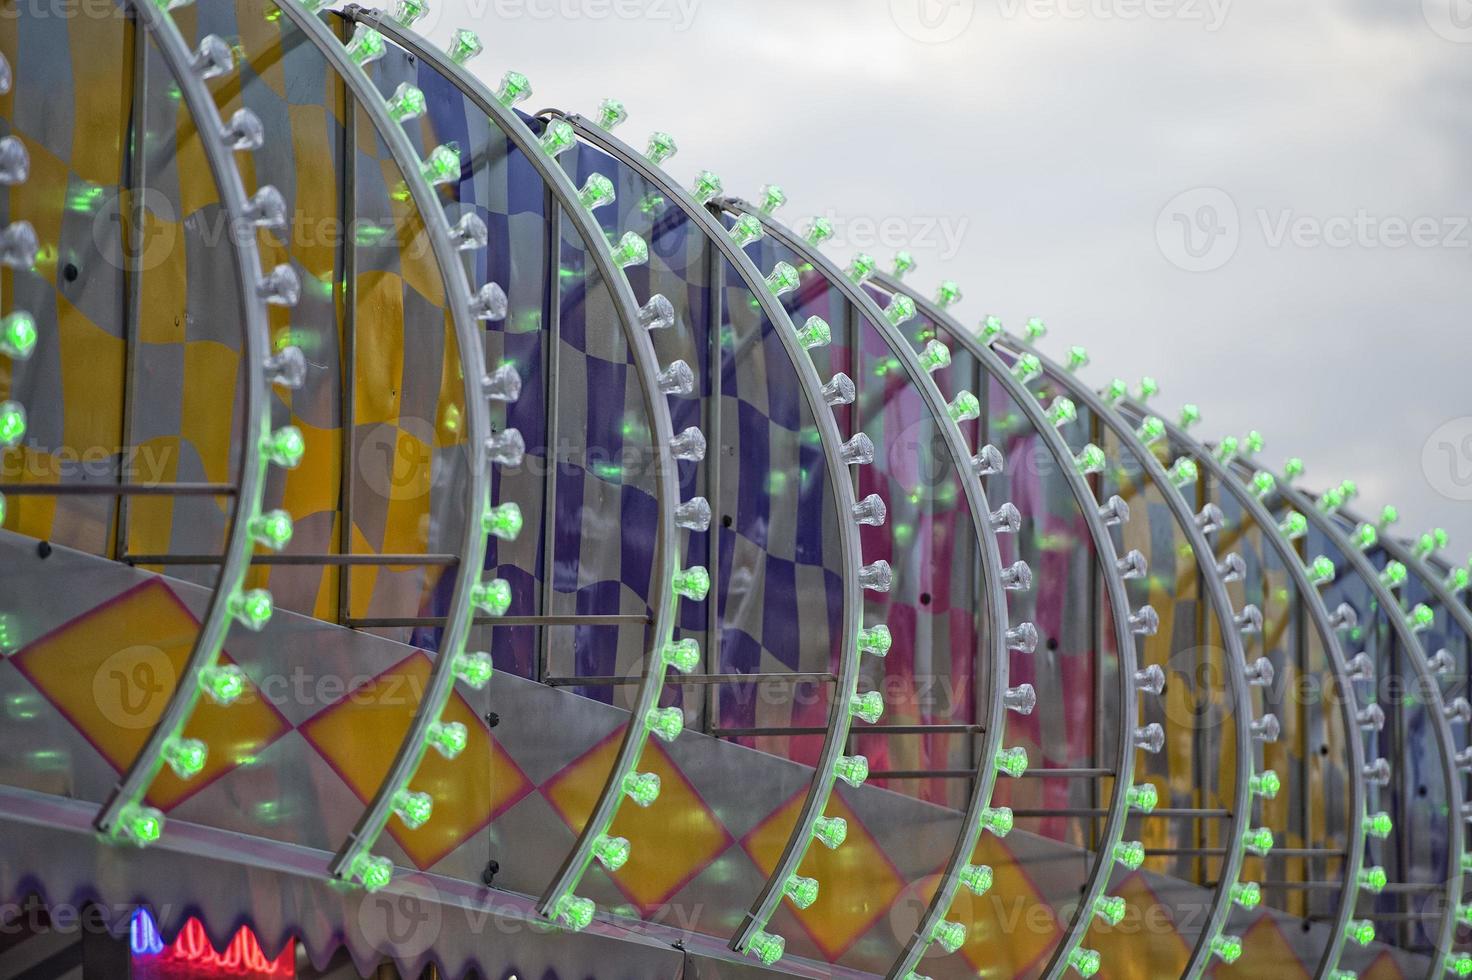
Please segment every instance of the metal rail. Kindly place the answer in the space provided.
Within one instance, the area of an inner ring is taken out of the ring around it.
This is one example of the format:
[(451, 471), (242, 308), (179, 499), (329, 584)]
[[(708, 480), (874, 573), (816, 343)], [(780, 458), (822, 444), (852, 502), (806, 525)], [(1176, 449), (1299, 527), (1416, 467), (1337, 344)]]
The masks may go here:
[[(1095, 905), (1109, 883), (1115, 845), (1121, 841), (1129, 814), (1126, 794), (1133, 782), (1134, 754), (1133, 734), (1138, 722), (1136, 641), (1129, 625), (1131, 611), (1123, 580), (1116, 565), (1117, 551), (1112, 535), (1099, 514), (1099, 500), (1074, 463), (1074, 454), (1035, 397), (1012, 374), (994, 351), (982, 344), (939, 305), (905, 288), (898, 278), (879, 274), (873, 281), (891, 293), (904, 293), (913, 299), (920, 313), (977, 361), (994, 383), (998, 382), (1030, 422), (1056, 462), (1081, 511), (1094, 546), (1105, 589), (1119, 660), (1118, 669), (1120, 713), (1115, 759), (1117, 770), (1030, 770), (1027, 775), (1040, 778), (1076, 775), (1080, 778), (1108, 775), (1114, 777), (1108, 816), (1096, 848), (1097, 855), (1081, 893), (1079, 904), (1042, 975), (1053, 980), (1067, 971), (1071, 952), (1078, 946), (1094, 917)], [(919, 957), (910, 955), (919, 933), (911, 937), (889, 976), (901, 976), (916, 965)], [(942, 874), (955, 874), (955, 853)], [(933, 907), (940, 897), (939, 889), (932, 900)], [(968, 809), (967, 822), (975, 816)]]
[(1234, 718), (1235, 755), (1238, 760), (1252, 760), (1252, 767), (1240, 763), (1235, 769), (1235, 783), (1226, 838), (1234, 843), (1231, 852), (1224, 857), (1205, 923), (1183, 971), (1182, 977), (1197, 980), (1213, 956), (1212, 941), (1218, 936), (1232, 909), (1230, 885), (1236, 882), (1243, 858), (1243, 839), (1251, 812), (1250, 776), (1258, 764), (1249, 723), (1254, 717), (1246, 676), (1247, 664), (1232, 605), (1217, 567), (1214, 551), (1196, 522), (1194, 513), (1150, 448), (1106, 401), (1065, 369), (1045, 357), (1028, 342), (1004, 333), (997, 339), (1017, 353), (1031, 353), (1038, 358), (1050, 379), (1099, 419), (1139, 461), (1145, 473), (1157, 487), (1189, 543), (1200, 573), (1203, 589), (1224, 643)]
[[(99, 811), (93, 824), (104, 835), (128, 837), (141, 844), (146, 836), (133, 833), (128, 817), (137, 814), (146, 791), (165, 763), (165, 751), (182, 730), (201, 696), (202, 678), (215, 663), (232, 619), (231, 604), (244, 578), (253, 546), (251, 524), (259, 511), (268, 462), (262, 446), (271, 426), (265, 367), (270, 345), (256, 236), (231, 235), (231, 253), (242, 306), (244, 360), (239, 484), (232, 488), (236, 501), (225, 543), (225, 554), (193, 647), (180, 670), (177, 683), (148, 738)], [(224, 133), (224, 126), (211, 95), (191, 65), (192, 55), (166, 10), (146, 1), (127, 3), (160, 52), (180, 90), (181, 98), (195, 122), (201, 148), (225, 209), (232, 221), (249, 223), (249, 207), (242, 180)], [(154, 812), (144, 817), (156, 833), (162, 826), (162, 815)], [(149, 43), (135, 36), (136, 45)]]

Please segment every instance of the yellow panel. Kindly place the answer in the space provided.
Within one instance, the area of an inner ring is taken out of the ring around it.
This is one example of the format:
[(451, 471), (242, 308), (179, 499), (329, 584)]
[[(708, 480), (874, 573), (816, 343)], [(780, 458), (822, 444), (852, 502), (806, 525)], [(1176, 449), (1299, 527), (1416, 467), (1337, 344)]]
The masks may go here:
[[(173, 496), (137, 496), (129, 500), (126, 550), (131, 554), (163, 554), (170, 551), (175, 500)], [(177, 480), (179, 456), (179, 438), (172, 436), (161, 436), (138, 445), (134, 452), (141, 470), (134, 478), (146, 482), (173, 482)]]
[(333, 283), (339, 245), (341, 241), (339, 189), (334, 161), (334, 136), (329, 128), (327, 110), (321, 105), (293, 105), (288, 106), (295, 162), (295, 220), (306, 224), (296, 232), (293, 253), (309, 275), (321, 282)]
[(62, 296), (57, 293), (58, 337), (62, 369), (62, 395), (64, 408), (63, 445), (78, 453), (117, 453), (121, 444), (125, 345), (121, 339), (107, 334)]
[(336, 511), (339, 498), (339, 475), (341, 471), (341, 430), (315, 427), (294, 416), (292, 423), (300, 429), (305, 443), (305, 450), (302, 461), (296, 469), (288, 472), (281, 506), (298, 521), (316, 513)]
[(353, 369), (356, 381), (355, 421), (360, 425), (397, 421), (401, 409), (404, 342), (403, 282), (398, 275), (373, 270), (357, 276), (356, 359)]
[(181, 420), (181, 435), (200, 454), (207, 482), (229, 482), (231, 475), (231, 459), (235, 452), (232, 445), (237, 430), (234, 412), (239, 385), (239, 354), (228, 346), (213, 342), (196, 341), (187, 344), (184, 353), (184, 386)]
[(1172, 906), (1161, 901), (1153, 892), (1142, 875), (1133, 874), (1111, 892), (1126, 899), (1128, 910), (1124, 919), (1116, 926), (1110, 926), (1095, 917), (1082, 945), (1101, 954), (1102, 966), (1098, 976), (1110, 980), (1155, 980), (1160, 977), (1180, 977), (1190, 955), (1190, 948), (1180, 935), (1172, 916)]
[[(162, 344), (183, 343), (186, 336), (188, 251), (185, 245), (184, 227), (181, 222), (165, 220), (149, 208), (143, 210), (142, 249), (135, 259), (142, 279), (138, 293), (141, 318), (137, 328), (140, 343)], [(123, 192), (123, 212), (127, 236), (131, 238), (133, 207), (131, 192)], [(145, 204), (153, 197), (147, 194)]]
[(133, 50), (131, 20), (118, 16), (78, 16), (67, 19), (67, 30), (71, 51), (72, 85), (74, 94), (71, 167), (79, 177), (101, 185), (116, 185), (120, 179), (127, 130), (131, 121)]
[(1303, 965), (1271, 915), (1264, 914), (1242, 934), (1243, 953), (1235, 963), (1229, 965), (1216, 960), (1207, 975), (1218, 980), (1258, 980), (1269, 977), (1275, 980), (1308, 980), (1311, 972)]

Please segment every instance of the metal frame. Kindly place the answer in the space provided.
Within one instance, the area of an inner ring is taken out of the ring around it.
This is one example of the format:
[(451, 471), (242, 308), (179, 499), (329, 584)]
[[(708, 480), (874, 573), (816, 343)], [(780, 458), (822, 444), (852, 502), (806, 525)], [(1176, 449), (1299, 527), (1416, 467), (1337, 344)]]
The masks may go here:
[(487, 404), (478, 384), (486, 358), (477, 325), (470, 317), (471, 295), (464, 267), (450, 239), (450, 228), (436, 194), (417, 174), (419, 160), (401, 127), (390, 118), (379, 93), (328, 27), (295, 0), (274, 0), (279, 10), (316, 46), (344, 83), (350, 112), (360, 105), (390, 151), (420, 215), (444, 283), (462, 369), (468, 424), (467, 446), (469, 469), (467, 516), (440, 649), (412, 721), (379, 788), (329, 865), (329, 873), (340, 878), (352, 878), (355, 861), (370, 850), (393, 812), (395, 793), (413, 777), (427, 748), (427, 735), (454, 689), (454, 663), (467, 641), (472, 615), (471, 587), (479, 577), (488, 535), (481, 522), (489, 483), (489, 456), (486, 442), (491, 434)]
[[(998, 771), (995, 760), (1005, 728), (1008, 650), (1005, 634), (1010, 623), (1005, 592), (1001, 585), (1001, 559), (996, 534), (989, 521), (990, 507), (958, 425), (949, 414), (945, 398), (904, 337), (892, 326), (873, 299), (815, 248), (762, 211), (730, 197), (717, 203), (732, 214), (756, 216), (767, 234), (807, 262), (846, 299), (851, 309), (865, 318), (895, 356), (936, 423), (956, 467), (978, 539), (981, 562), (979, 586), (984, 592), (982, 600), (990, 603), (989, 619), (993, 626), (990, 647), (992, 669), (989, 680), (987, 712), (988, 729), (984, 732), (968, 815), (989, 802)], [(831, 726), (802, 814), (756, 902), (751, 907), (729, 945), (736, 951), (744, 951), (754, 932), (768, 919), (782, 898), (784, 884), (800, 863), (814, 824), (834, 786), (833, 766), (847, 738), (849, 722), (846, 710), (840, 727)], [(957, 886), (956, 867), (970, 856), (971, 848), (958, 858), (953, 854), (937, 894), (948, 891), (952, 897)], [(915, 961), (929, 941), (935, 924), (922, 921), (921, 930), (906, 943), (915, 946)], [(962, 840), (970, 834), (973, 848), (982, 828), (977, 821), (963, 829)], [(949, 905), (949, 900), (934, 913), (937, 923)], [(855, 335), (852, 343), (857, 350), (860, 339)]]
[(1247, 664), (1232, 605), (1217, 568), (1214, 551), (1195, 521), (1193, 512), (1148, 445), (1144, 445), (1111, 405), (1067, 371), (1022, 339), (1004, 333), (996, 339), (1018, 353), (1030, 353), (1039, 358), (1048, 377), (1101, 421), (1139, 461), (1144, 471), (1159, 490), (1191, 546), (1200, 574), (1205, 598), (1218, 623), (1225, 650), (1235, 726), (1236, 777), (1226, 839), (1232, 844), (1224, 856), (1206, 920), (1181, 976), (1195, 980), (1206, 969), (1212, 957), (1212, 941), (1219, 935), (1232, 909), (1231, 886), (1236, 883), (1243, 859), (1243, 836), (1251, 810), (1252, 797), (1249, 778), (1260, 765), (1249, 723), (1255, 718), (1246, 677)]
[[(1309, 578), (1301, 558), (1278, 531), (1277, 522), (1259, 498), (1248, 490), (1205, 446), (1191, 437), (1184, 428), (1162, 417), (1169, 439), (1193, 457), (1205, 472), (1249, 514), (1286, 567), (1303, 602), (1303, 606), (1323, 644), (1340, 697), (1341, 718), (1349, 745), (1350, 782), (1348, 843), (1344, 856), (1343, 889), (1329, 941), (1321, 955), (1317, 975), (1326, 976), (1336, 968), (1346, 939), (1346, 930), (1359, 896), (1358, 876), (1364, 860), (1366, 797), (1361, 776), (1365, 765), (1364, 742), (1356, 716), (1357, 693), (1351, 680), (1343, 648), (1317, 587)], [(1128, 399), (1124, 407), (1141, 417), (1150, 413), (1143, 405)], [(1274, 848), (1274, 856), (1293, 856), (1291, 849)], [(1323, 852), (1339, 856), (1338, 849)], [(1324, 849), (1299, 849), (1319, 852)]]
[[(270, 347), (264, 298), (259, 294), (260, 262), (254, 236), (231, 235), (235, 272), (242, 300), (244, 380), (240, 477), (224, 554), (209, 603), (191, 651), (181, 669), (173, 692), (146, 742), (95, 817), (94, 825), (102, 834), (115, 834), (127, 809), (138, 803), (164, 764), (165, 747), (187, 721), (201, 695), (201, 676), (214, 664), (231, 622), (230, 601), (245, 576), (253, 543), (249, 526), (260, 508), (267, 464), (261, 445), (270, 428), (270, 410), (264, 366)], [(211, 94), (190, 66), (191, 54), (173, 22), (163, 9), (145, 2), (127, 2), (159, 50), (179, 86), (181, 96), (197, 126), (198, 137), (223, 205), (231, 218), (249, 228), (247, 199), (233, 152), (221, 135), (223, 125)], [(172, 486), (174, 492), (192, 488)]]
[[(1082, 890), (1079, 904), (1042, 976), (1054, 980), (1069, 970), (1069, 956), (1082, 940), (1094, 918), (1094, 906), (1109, 883), (1114, 864), (1113, 851), (1122, 838), (1129, 813), (1125, 795), (1133, 780), (1135, 744), (1132, 737), (1138, 722), (1136, 640), (1128, 622), (1131, 611), (1122, 578), (1114, 564), (1118, 552), (1113, 537), (1100, 516), (1098, 498), (1074, 463), (1074, 455), (1056, 427), (1048, 419), (1035, 396), (1013, 377), (994, 350), (980, 343), (939, 305), (906, 288), (897, 277), (880, 274), (870, 281), (892, 293), (904, 293), (912, 298), (923, 315), (977, 361), (990, 378), (999, 384), (1021, 409), (1051, 453), (1080, 508), (1094, 545), (1114, 628), (1119, 667), (1120, 720), (1116, 748), (1117, 769), (1079, 771), (1088, 777), (1110, 776), (1115, 779), (1107, 815), (1096, 849), (1097, 857)], [(964, 837), (943, 871), (942, 885), (933, 897), (927, 919), (941, 902), (944, 887), (975, 846), (976, 840), (966, 841)], [(930, 934), (923, 919), (921, 930), (911, 937), (888, 977), (901, 978), (918, 964), (917, 937)], [(971, 801), (962, 827), (975, 824), (977, 801)], [(1070, 772), (1066, 770), (1039, 770), (1028, 775), (1060, 777)]]
[(629, 284), (602, 243), (602, 233), (582, 205), (564, 170), (542, 152), (534, 136), (516, 114), (500, 104), (478, 79), (419, 37), (380, 12), (351, 5), (340, 12), (348, 20), (370, 26), (453, 82), (528, 159), (562, 206), (564, 217), (583, 235), (591, 259), (608, 286), (638, 374), (651, 427), (656, 458), (656, 494), (659, 517), (651, 591), (653, 619), (643, 678), (615, 761), (592, 814), (538, 906), (539, 914), (556, 919), (563, 899), (570, 896), (590, 858), (594, 842), (612, 820), (623, 797), (621, 782), (636, 764), (650, 732), (641, 720), (658, 701), (667, 671), (662, 648), (673, 630), (673, 571), (671, 549), (675, 536), (674, 513), (679, 492), (670, 445), (673, 435), (669, 405), (658, 395), (658, 368), (651, 340), (638, 322), (638, 307)]

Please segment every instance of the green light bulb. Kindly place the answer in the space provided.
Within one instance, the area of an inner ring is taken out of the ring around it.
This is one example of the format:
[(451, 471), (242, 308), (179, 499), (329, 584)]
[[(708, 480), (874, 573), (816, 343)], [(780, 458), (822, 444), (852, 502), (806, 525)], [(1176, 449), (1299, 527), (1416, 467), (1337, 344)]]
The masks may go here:
[(958, 874), (958, 881), (976, 896), (983, 896), (991, 889), (994, 883), (994, 870), (988, 865), (972, 865), (968, 864), (961, 869)]
[(673, 591), (684, 598), (699, 602), (705, 600), (710, 588), (710, 580), (707, 570), (701, 566), (692, 566), (691, 568), (675, 573), (673, 580)]
[(999, 838), (1004, 837), (1012, 830), (1014, 823), (1014, 818), (1012, 810), (1006, 807), (986, 807), (981, 811), (980, 822), (983, 828), (990, 831)]
[(1307, 533), (1308, 522), (1305, 516), (1295, 511), (1288, 513), (1279, 525), (1280, 532), (1291, 541), (1302, 537)]
[(1248, 454), (1258, 454), (1264, 449), (1265, 442), (1264, 438), (1260, 432), (1256, 430), (1250, 430), (1247, 434), (1243, 441), (1244, 449)]
[(1315, 558), (1307, 569), (1310, 579), (1314, 585), (1319, 586), (1328, 585), (1334, 581), (1337, 573), (1334, 562), (1326, 556), (1320, 555)]
[(802, 347), (809, 350), (824, 347), (830, 344), (832, 338), (831, 329), (827, 321), (818, 316), (811, 316), (797, 332), (797, 340)]
[(1047, 417), (1055, 428), (1076, 421), (1078, 416), (1075, 403), (1070, 398), (1059, 396), (1053, 399), (1047, 410)]
[(823, 217), (815, 217), (810, 222), (804, 235), (805, 240), (810, 244), (816, 247), (833, 238), (836, 233), (830, 220)]
[(931, 938), (948, 953), (955, 953), (965, 944), (966, 934), (965, 926), (961, 923), (947, 920), (937, 923), (932, 931)]
[(939, 285), (937, 292), (936, 301), (937, 305), (944, 309), (962, 300), (962, 292), (958, 284), (951, 280), (946, 280)]
[(161, 837), (164, 824), (163, 814), (155, 808), (139, 803), (129, 803), (121, 809), (114, 834), (141, 848), (155, 842)]
[(599, 108), (599, 126), (605, 130), (611, 131), (628, 119), (627, 109), (621, 100), (609, 98), (601, 102)]
[(1424, 604), (1417, 604), (1408, 616), (1407, 622), (1413, 632), (1420, 632), (1431, 628), (1435, 621), (1435, 613), (1430, 607)]
[(163, 749), (163, 759), (180, 779), (189, 780), (201, 773), (207, 763), (208, 751), (206, 745), (198, 739), (179, 737), (174, 737), (167, 741)]
[(1275, 843), (1272, 829), (1264, 827), (1250, 828), (1244, 833), (1243, 843), (1246, 848), (1257, 856), (1264, 857), (1270, 853)]
[(903, 294), (895, 294), (883, 312), (886, 320), (893, 326), (898, 327), (912, 319), (916, 316), (916, 305), (913, 299)]
[(778, 962), (785, 953), (785, 941), (782, 937), (758, 930), (752, 937), (748, 945), (748, 951), (758, 959), (763, 965), (770, 966)]
[(359, 881), (367, 892), (376, 892), (390, 883), (393, 871), (392, 863), (386, 857), (377, 857), (367, 853), (360, 853), (353, 860), (350, 866), (350, 876)]
[(1137, 387), (1136, 394), (1137, 400), (1143, 403), (1147, 401), (1159, 392), (1159, 383), (1151, 376), (1144, 376)]
[(760, 220), (755, 215), (745, 214), (736, 220), (727, 233), (738, 248), (743, 248), (763, 238), (764, 230)]
[(824, 817), (816, 818), (813, 829), (813, 837), (830, 850), (834, 850), (841, 846), (846, 839), (847, 829), (846, 819), (839, 817)]
[(216, 704), (227, 706), (237, 700), (244, 691), (246, 680), (244, 673), (238, 666), (227, 664), (208, 667), (201, 672), (200, 679), (201, 690)]
[(524, 524), (522, 513), (518, 504), (514, 502), (508, 502), (498, 506), (485, 510), (482, 517), (482, 525), (485, 532), (503, 540), (512, 541), (516, 540)]
[(572, 124), (563, 119), (554, 119), (548, 122), (538, 141), (541, 149), (550, 157), (554, 158), (572, 148), (576, 141), (575, 130)]
[(555, 911), (555, 919), (561, 924), (572, 931), (579, 932), (591, 924), (596, 912), (596, 906), (593, 900), (572, 895), (565, 895), (558, 901)]
[(1074, 458), (1076, 467), (1081, 474), (1086, 475), (1103, 472), (1107, 461), (1104, 451), (1095, 444), (1089, 443)]
[(1189, 428), (1199, 422), (1201, 418), (1201, 414), (1198, 406), (1189, 403), (1183, 406), (1179, 420), (1179, 426), (1184, 430)]
[(24, 437), (27, 427), (27, 416), (24, 408), (20, 403), (13, 401), (6, 401), (0, 404), (0, 448), (9, 449), (19, 444)]
[(1117, 926), (1125, 917), (1127, 913), (1127, 904), (1124, 898), (1116, 896), (1101, 896), (1095, 903), (1094, 908), (1095, 914), (1110, 926)]
[(1197, 465), (1192, 459), (1183, 456), (1176, 460), (1168, 474), (1172, 482), (1178, 487), (1185, 487), (1195, 483), (1200, 475)]
[(611, 180), (603, 174), (591, 173), (579, 192), (579, 201), (588, 212), (612, 203), (616, 200), (616, 190)]
[(622, 270), (632, 266), (645, 264), (648, 260), (648, 250), (647, 243), (637, 234), (633, 232), (626, 232), (613, 249), (612, 253), (615, 264)]
[(426, 108), (426, 100), (421, 90), (407, 82), (399, 84), (392, 97), (385, 104), (390, 116), (397, 122), (402, 123), (423, 115)]
[(1390, 526), (1398, 522), (1399, 518), (1398, 508), (1393, 505), (1386, 505), (1382, 510), (1379, 520), (1379, 524), (1382, 529)]
[(446, 52), (450, 59), (457, 64), (462, 65), (482, 52), (483, 46), (477, 34), (470, 30), (462, 28), (455, 31)]
[(784, 261), (779, 261), (765, 280), (768, 288), (774, 296), (781, 296), (797, 289), (800, 283), (800, 278), (796, 268)]
[(1326, 976), (1326, 980), (1358, 980), (1358, 974), (1351, 971), (1335, 969), (1329, 972)]
[(1250, 784), (1252, 792), (1257, 795), (1269, 800), (1275, 799), (1281, 788), (1281, 781), (1277, 774), (1274, 770), (1267, 770), (1262, 773), (1251, 777)]
[(299, 429), (294, 426), (283, 426), (265, 437), (262, 444), (262, 452), (273, 464), (286, 469), (296, 469), (305, 453), (305, 441)]
[(429, 794), (405, 789), (397, 791), (393, 800), (393, 811), (408, 829), (415, 830), (426, 824), (432, 815), (433, 801)]
[(1418, 538), (1414, 549), (1417, 555), (1424, 558), (1429, 557), (1437, 551), (1448, 546), (1448, 535), (1444, 529), (1438, 528), (1423, 534)]
[(38, 333), (33, 317), (29, 313), (18, 311), (5, 316), (0, 322), (0, 352), (14, 360), (25, 360), (30, 357), (37, 343)]
[(1067, 370), (1072, 373), (1077, 372), (1090, 364), (1090, 357), (1086, 347), (1075, 345), (1070, 347), (1067, 353)]
[(1162, 420), (1154, 416), (1146, 416), (1136, 431), (1136, 435), (1148, 446), (1162, 439), (1166, 434), (1165, 426)]
[(857, 285), (861, 285), (873, 277), (877, 269), (877, 264), (874, 258), (866, 253), (858, 253), (853, 259), (846, 272), (848, 278)]
[(1043, 372), (1041, 361), (1036, 355), (1026, 353), (1019, 356), (1012, 370), (1013, 377), (1021, 383), (1025, 384), (1039, 377)]
[(1472, 977), (1472, 954), (1462, 954), (1450, 955), (1446, 962), (1447, 970), (1458, 977)]
[(654, 773), (631, 772), (624, 776), (621, 784), (623, 792), (637, 805), (646, 808), (654, 803), (658, 798), (661, 786), (660, 777)]
[(841, 756), (835, 764), (834, 769), (835, 775), (849, 785), (856, 788), (862, 785), (867, 780), (869, 773), (869, 767), (867, 757), (860, 755), (854, 756)]
[(1080, 947), (1072, 950), (1069, 956), (1069, 964), (1081, 977), (1088, 978), (1095, 976), (1101, 967), (1102, 963), (1102, 956), (1096, 951)]
[(441, 144), (434, 149), (426, 160), (421, 163), (421, 175), (432, 187), (459, 181), (461, 173), (461, 158), (457, 148), (449, 144)]
[(819, 894), (819, 882), (815, 879), (792, 874), (787, 880), (784, 886), (784, 891), (786, 895), (798, 909), (806, 909), (813, 905)]
[(456, 676), (469, 687), (475, 690), (484, 689), (494, 675), (494, 667), (491, 655), (485, 652), (462, 653), (454, 659), (453, 670)]
[(720, 177), (709, 170), (702, 170), (697, 176), (692, 187), (691, 194), (699, 204), (706, 204), (723, 192), (723, 183)]
[(662, 132), (656, 132), (651, 135), (646, 151), (646, 158), (653, 164), (657, 166), (675, 155), (678, 151), (678, 145), (670, 134)]
[(291, 541), (293, 534), (293, 523), (290, 515), (282, 510), (271, 510), (252, 519), (249, 529), (253, 540), (275, 551), (280, 551)]
[(1252, 487), (1255, 494), (1261, 499), (1265, 498), (1276, 490), (1277, 486), (1276, 478), (1264, 471), (1256, 471), (1252, 479)]
[(1257, 908), (1261, 903), (1262, 898), (1260, 884), (1253, 882), (1240, 882), (1232, 886), (1231, 893), (1233, 901), (1245, 910), (1251, 911)]
[(999, 750), (995, 757), (996, 766), (1012, 778), (1022, 778), (1028, 767), (1028, 754), (1025, 748), (1019, 747)]
[(1230, 964), (1239, 959), (1243, 950), (1243, 945), (1239, 936), (1218, 936), (1211, 941), (1211, 952), (1225, 963)]
[(516, 71), (508, 71), (503, 75), (495, 96), (498, 102), (505, 107), (509, 108), (529, 98), (532, 93), (532, 87), (526, 75)]
[(463, 723), (455, 722), (437, 722), (430, 724), (426, 738), (427, 742), (447, 759), (453, 760), (462, 752), (468, 743), (468, 731)]
[(860, 695), (855, 695), (850, 700), (850, 714), (870, 724), (877, 723), (883, 715), (884, 707), (882, 695), (877, 691), (873, 691)]
[(905, 275), (917, 268), (917, 263), (912, 254), (907, 250), (902, 250), (896, 253), (893, 262), (893, 275), (895, 279), (903, 279)]
[(950, 366), (951, 362), (951, 354), (949, 348), (938, 340), (933, 339), (928, 341), (919, 356), (920, 365), (928, 372), (933, 373)]
[(1115, 860), (1130, 871), (1138, 870), (1143, 863), (1146, 855), (1145, 848), (1141, 842), (1122, 842), (1114, 846), (1113, 855)]
[(422, 0), (398, 0), (393, 18), (402, 26), (409, 27), (428, 13), (429, 7), (427, 3)]
[(1366, 551), (1374, 547), (1378, 542), (1378, 532), (1374, 525), (1367, 523), (1360, 523), (1352, 534), (1351, 539), (1357, 548), (1362, 551)]
[(687, 638), (666, 645), (663, 652), (665, 662), (683, 674), (689, 674), (700, 666), (701, 660), (701, 652), (697, 640)]
[(1375, 940), (1376, 934), (1373, 923), (1368, 920), (1351, 920), (1346, 927), (1347, 937), (1361, 946), (1367, 946)]
[(1024, 333), (1028, 341), (1034, 343), (1040, 340), (1046, 335), (1047, 331), (1046, 325), (1042, 319), (1037, 317), (1032, 317), (1024, 324)]
[(1284, 466), (1284, 473), (1285, 479), (1290, 483), (1304, 472), (1305, 468), (1303, 460), (1297, 457), (1294, 457), (1287, 460)]
[(1110, 383), (1108, 387), (1102, 392), (1102, 396), (1105, 402), (1109, 404), (1115, 404), (1128, 396), (1128, 385), (1123, 379), (1115, 378)]
[(1321, 494), (1316, 501), (1316, 505), (1321, 512), (1332, 514), (1343, 506), (1346, 501), (1343, 493), (1337, 488), (1330, 488)]
[(978, 329), (978, 337), (983, 344), (989, 345), (1002, 335), (1004, 329), (1002, 319), (994, 315), (988, 315), (981, 323)]
[(592, 850), (595, 857), (605, 869), (611, 872), (619, 870), (627, 861), (631, 852), (630, 842), (626, 838), (605, 835), (601, 835), (593, 844)]
[(386, 46), (382, 35), (377, 31), (362, 24), (358, 24), (346, 48), (349, 58), (360, 67), (364, 66), (383, 57), (386, 52)]
[(672, 706), (671, 707), (651, 709), (645, 716), (645, 722), (651, 733), (666, 742), (674, 742), (683, 731), (684, 721), (683, 709)]
[(1238, 437), (1228, 435), (1222, 439), (1218, 445), (1215, 455), (1216, 459), (1225, 466), (1229, 464), (1239, 455), (1240, 445)]
[(1382, 840), (1387, 839), (1393, 829), (1393, 820), (1389, 813), (1381, 811), (1366, 816), (1362, 823), (1364, 831), (1368, 836)]
[(882, 658), (886, 656), (892, 645), (892, 634), (886, 625), (881, 624), (860, 630), (858, 645), (861, 654), (867, 654)]
[(760, 203), (759, 207), (762, 213), (769, 215), (773, 214), (787, 203), (788, 198), (785, 192), (778, 184), (766, 184), (760, 190)]
[(1376, 894), (1381, 893), (1388, 883), (1388, 876), (1384, 869), (1378, 866), (1361, 869), (1359, 876), (1359, 883), (1362, 888)]
[(1147, 814), (1154, 810), (1158, 802), (1158, 791), (1152, 783), (1144, 783), (1131, 786), (1126, 792), (1126, 800), (1128, 805), (1139, 812)]
[(958, 423), (974, 420), (980, 417), (981, 409), (979, 399), (969, 391), (961, 390), (948, 405), (948, 413), (953, 420)]
[(470, 598), (473, 605), (487, 616), (494, 617), (504, 616), (511, 606), (512, 596), (510, 584), (506, 580), (497, 578), (487, 581), (483, 580), (472, 587)]
[(1472, 905), (1459, 905), (1456, 913), (1456, 917), (1461, 923), (1472, 926)]
[(268, 624), (273, 614), (273, 601), (269, 590), (256, 589), (234, 594), (228, 602), (228, 610), (234, 619), (249, 630), (258, 632)]
[(1472, 574), (1467, 567), (1458, 567), (1451, 570), (1444, 583), (1446, 589), (1454, 594), (1466, 591), (1472, 583)]

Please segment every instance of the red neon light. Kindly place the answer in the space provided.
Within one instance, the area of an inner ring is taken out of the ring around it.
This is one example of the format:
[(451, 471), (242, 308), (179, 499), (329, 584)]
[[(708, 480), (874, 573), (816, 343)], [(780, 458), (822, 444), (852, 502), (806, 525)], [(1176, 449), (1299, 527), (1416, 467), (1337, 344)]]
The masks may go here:
[(290, 940), (275, 961), (267, 958), (253, 933), (246, 926), (240, 929), (222, 952), (214, 950), (201, 921), (190, 917), (173, 943), (165, 947), (159, 958), (198, 968), (224, 972), (290, 978), (295, 977), (295, 959), (294, 940)]

